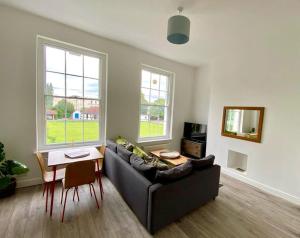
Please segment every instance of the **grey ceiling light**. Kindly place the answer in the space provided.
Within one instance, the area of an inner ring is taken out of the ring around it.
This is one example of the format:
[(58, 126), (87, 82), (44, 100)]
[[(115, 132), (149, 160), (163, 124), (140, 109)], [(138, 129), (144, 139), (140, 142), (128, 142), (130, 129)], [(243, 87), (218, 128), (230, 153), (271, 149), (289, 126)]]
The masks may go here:
[(179, 13), (178, 15), (173, 16), (169, 18), (168, 23), (168, 29), (167, 38), (170, 43), (177, 44), (183, 44), (189, 41), (190, 27), (190, 20), (186, 17), (182, 15), (181, 14), (183, 10), (183, 7), (178, 7), (177, 9)]

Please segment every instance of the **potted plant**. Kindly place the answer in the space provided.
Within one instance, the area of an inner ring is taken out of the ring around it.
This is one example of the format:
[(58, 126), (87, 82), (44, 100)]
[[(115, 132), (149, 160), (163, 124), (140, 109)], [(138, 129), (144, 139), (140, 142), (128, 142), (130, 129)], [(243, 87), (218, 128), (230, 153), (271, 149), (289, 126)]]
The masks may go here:
[(23, 164), (17, 161), (11, 160), (6, 160), (5, 155), (4, 149), (4, 145), (0, 142), (0, 198), (9, 196), (15, 193), (16, 185), (16, 180), (13, 176), (13, 175), (17, 175), (27, 173), (29, 170), (26, 165)]

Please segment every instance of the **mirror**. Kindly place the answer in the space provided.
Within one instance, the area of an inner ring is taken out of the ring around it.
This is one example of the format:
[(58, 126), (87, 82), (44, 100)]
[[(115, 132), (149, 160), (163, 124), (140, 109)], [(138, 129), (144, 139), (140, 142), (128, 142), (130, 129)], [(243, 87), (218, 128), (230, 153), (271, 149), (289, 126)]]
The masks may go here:
[(222, 132), (221, 134), (224, 136), (260, 143), (261, 141), (262, 128), (264, 112), (264, 107), (234, 107), (226, 106), (223, 111)]

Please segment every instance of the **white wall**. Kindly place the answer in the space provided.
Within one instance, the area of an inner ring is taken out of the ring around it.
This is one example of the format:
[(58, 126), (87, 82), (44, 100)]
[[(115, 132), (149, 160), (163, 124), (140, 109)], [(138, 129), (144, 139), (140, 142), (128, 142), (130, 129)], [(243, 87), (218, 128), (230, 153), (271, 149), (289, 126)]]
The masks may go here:
[(168, 60), (120, 43), (106, 39), (33, 15), (0, 5), (0, 116), (0, 139), (6, 146), (7, 158), (16, 159), (27, 164), (31, 171), (20, 179), (26, 180), (24, 184), (35, 183), (40, 176), (38, 166), (33, 154), (36, 148), (35, 111), (36, 100), (35, 95), (36, 65), (36, 38), (37, 34), (82, 46), (102, 52), (108, 53), (108, 84), (107, 137), (112, 138), (118, 135), (124, 135), (134, 142), (137, 138), (138, 131), (140, 88), (140, 64), (142, 63), (172, 71), (176, 73), (175, 87), (173, 134), (173, 139), (170, 143), (172, 148), (178, 148), (183, 131), (183, 122), (191, 119), (191, 112), (192, 86), (194, 74), (194, 68)]
[(195, 82), (193, 88), (193, 102), (192, 106), (193, 110), (192, 111), (193, 121), (199, 123), (203, 124), (207, 124), (208, 122), (209, 107), (210, 97), (210, 91), (211, 89), (210, 80), (212, 76), (211, 74), (212, 72), (211, 68), (207, 65), (203, 65), (203, 66), (197, 68), (195, 72)]
[[(197, 70), (197, 81), (194, 96), (198, 95), (206, 91), (211, 91), (205, 94), (205, 98), (210, 98), (209, 102), (199, 99), (194, 102), (194, 109), (199, 111), (194, 116), (195, 121), (202, 121), (205, 116), (206, 108), (209, 104), (208, 123), (208, 139), (207, 154), (216, 154), (216, 161), (225, 168), (227, 164), (228, 150), (234, 150), (248, 155), (248, 165), (247, 174), (242, 177), (232, 173), (231, 174), (259, 187), (294, 201), (300, 202), (300, 125), (300, 47), (299, 14), (297, 15), (292, 7), (288, 8), (282, 1), (281, 9), (274, 4), (268, 8), (267, 12), (257, 9), (250, 14), (250, 10), (246, 16), (247, 21), (242, 20), (244, 16), (231, 8), (230, 15), (219, 15), (211, 21), (215, 34), (213, 38), (219, 40), (217, 47), (218, 52), (213, 60), (208, 63), (209, 67), (204, 66), (203, 75), (201, 67)], [(263, 127), (262, 144), (254, 143), (221, 136), (221, 127), (223, 106), (262, 106), (266, 108)], [(230, 28), (217, 28), (220, 22), (230, 25)], [(210, 90), (203, 90), (199, 85), (206, 85), (209, 81)], [(204, 112), (201, 108), (205, 108)]]

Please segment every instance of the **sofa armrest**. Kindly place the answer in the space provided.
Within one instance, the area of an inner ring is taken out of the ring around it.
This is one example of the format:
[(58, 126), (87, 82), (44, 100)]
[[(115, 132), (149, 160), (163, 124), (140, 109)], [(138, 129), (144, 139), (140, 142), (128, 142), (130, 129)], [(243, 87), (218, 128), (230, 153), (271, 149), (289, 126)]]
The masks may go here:
[(220, 174), (220, 166), (214, 165), (215, 166), (199, 171), (195, 171), (190, 175), (184, 178), (165, 185), (157, 184), (150, 186), (149, 191), (148, 216), (147, 228), (152, 234), (159, 229), (168, 224), (180, 218), (187, 213), (199, 207), (205, 203), (213, 199), (218, 195)]
[(140, 174), (118, 155), (114, 152), (107, 148), (105, 154), (104, 166), (106, 175), (116, 188), (128, 205), (134, 212), (141, 223), (145, 226), (147, 225), (148, 199), (148, 190), (152, 183)]

